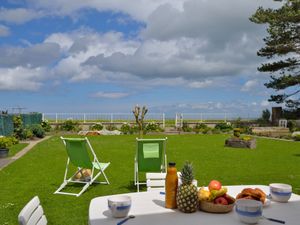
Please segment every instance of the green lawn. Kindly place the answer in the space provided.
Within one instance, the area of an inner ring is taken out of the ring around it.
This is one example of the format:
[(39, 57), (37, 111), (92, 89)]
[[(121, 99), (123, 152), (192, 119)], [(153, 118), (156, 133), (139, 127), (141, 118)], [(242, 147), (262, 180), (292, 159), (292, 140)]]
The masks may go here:
[[(52, 194), (62, 182), (66, 163), (66, 153), (61, 140), (57, 137), (51, 138), (37, 145), (22, 158), (0, 171), (0, 224), (17, 224), (17, 215), (26, 203), (35, 195), (39, 196), (45, 211), (49, 224), (87, 224), (88, 218), (88, 209), (91, 199), (98, 196), (135, 191), (133, 184), (135, 144), (135, 136), (95, 136), (89, 138), (96, 152), (102, 161), (110, 161), (111, 163), (106, 173), (111, 183), (110, 185), (94, 185), (80, 197)], [(211, 179), (219, 179), (224, 185), (237, 184), (263, 184), (267, 185), (272, 182), (280, 182), (292, 184), (295, 192), (300, 194), (300, 174), (299, 170), (300, 160), (300, 143), (265, 139), (258, 139), (258, 148), (254, 150), (224, 148), (224, 141), (227, 135), (174, 135), (168, 137), (167, 148), (168, 161), (173, 161), (177, 162), (177, 168), (181, 168), (185, 160), (192, 160), (195, 170), (195, 176), (198, 181), (198, 185), (207, 185)], [(155, 136), (146, 136), (150, 138)]]
[(9, 148), (9, 157), (11, 157), (15, 155), (20, 151), (25, 148), (28, 144), (29, 143), (21, 143), (14, 145)]

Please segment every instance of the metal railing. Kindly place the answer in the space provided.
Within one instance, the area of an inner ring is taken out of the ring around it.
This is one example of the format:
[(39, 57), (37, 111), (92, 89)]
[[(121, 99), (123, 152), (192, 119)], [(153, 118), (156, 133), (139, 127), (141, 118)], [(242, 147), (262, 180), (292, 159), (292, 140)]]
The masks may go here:
[(221, 122), (225, 122), (240, 119), (244, 121), (249, 121), (253, 119), (258, 119), (255, 117), (250, 117), (249, 115), (246, 117), (242, 117), (237, 114), (233, 113), (176, 113), (175, 118), (175, 127), (182, 127), (183, 123), (183, 121), (190, 122), (196, 122), (194, 123), (201, 122), (217, 122), (215, 121)]
[[(67, 120), (72, 120), (85, 123), (90, 122), (105, 122), (114, 123), (135, 122), (134, 114), (130, 113), (43, 113), (42, 115), (42, 119), (57, 123), (66, 121)], [(161, 124), (164, 129), (165, 127), (165, 114), (163, 113), (147, 113), (144, 120), (146, 122), (156, 122)]]

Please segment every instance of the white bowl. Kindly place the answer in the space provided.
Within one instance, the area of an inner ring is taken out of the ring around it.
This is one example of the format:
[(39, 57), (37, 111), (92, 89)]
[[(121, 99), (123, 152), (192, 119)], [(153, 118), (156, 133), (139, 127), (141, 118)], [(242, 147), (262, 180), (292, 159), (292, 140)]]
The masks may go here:
[(109, 198), (108, 199), (108, 208), (110, 209), (112, 216), (117, 218), (126, 217), (128, 214), (131, 207), (131, 197), (129, 196), (123, 195), (125, 196), (113, 196)]
[(235, 205), (235, 210), (240, 220), (245, 223), (249, 224), (253, 224), (258, 223), (259, 219), (262, 217), (262, 213), (263, 207), (262, 202), (254, 200), (246, 199), (237, 199)]
[(280, 202), (286, 202), (290, 199), (292, 192), (292, 186), (288, 184), (278, 183), (271, 183), (273, 184), (269, 184), (270, 190), (270, 192), (272, 200)]

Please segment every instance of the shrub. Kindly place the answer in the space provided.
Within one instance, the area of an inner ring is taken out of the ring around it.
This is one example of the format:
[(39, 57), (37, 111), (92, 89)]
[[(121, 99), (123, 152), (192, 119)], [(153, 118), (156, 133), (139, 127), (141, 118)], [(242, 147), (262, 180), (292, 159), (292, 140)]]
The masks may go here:
[(93, 125), (89, 128), (92, 130), (98, 130), (98, 131), (102, 130), (104, 126), (100, 123), (97, 123)]
[(191, 129), (186, 121), (184, 121), (182, 127), (182, 131), (187, 132), (191, 132), (192, 131), (192, 127)]
[(22, 135), (22, 139), (29, 139), (33, 138), (34, 135), (31, 129), (25, 128), (24, 130), (23, 128)]
[(120, 129), (123, 134), (129, 134), (130, 132), (130, 125), (127, 123), (123, 123)]
[(18, 139), (17, 139), (14, 137), (0, 137), (0, 148), (9, 148), (11, 146), (19, 143)]
[(145, 128), (147, 132), (153, 131), (157, 132), (161, 131), (160, 125), (159, 124), (154, 122), (151, 122), (147, 124)]
[(217, 129), (221, 131), (222, 132), (227, 132), (232, 130), (233, 129), (230, 123), (218, 123), (217, 125), (216, 123), (215, 129)]
[(197, 133), (201, 133), (206, 134), (210, 129), (206, 124), (202, 123), (197, 123), (194, 127), (194, 131)]
[(290, 132), (293, 132), (297, 130), (297, 125), (295, 121), (293, 120), (289, 120), (287, 123), (287, 127), (289, 128)]
[(23, 122), (21, 117), (20, 115), (18, 116), (14, 116), (13, 119), (14, 132), (13, 132), (15, 137), (21, 140), (24, 139), (25, 139), (27, 138), (23, 136)]
[(112, 124), (109, 124), (105, 126), (106, 129), (110, 131), (117, 130), (117, 127), (116, 126)]
[(78, 131), (79, 129), (79, 123), (75, 121), (71, 120), (67, 120), (61, 124), (60, 129), (64, 131)]
[(134, 134), (139, 132), (139, 127), (136, 125), (131, 125), (130, 128), (129, 132), (130, 134)]
[(235, 128), (233, 131), (233, 135), (236, 137), (240, 137), (241, 129), (239, 128)]
[(300, 134), (296, 135), (293, 137), (295, 141), (300, 141), (300, 135), (298, 135)]
[(30, 128), (34, 136), (38, 137), (39, 138), (43, 138), (45, 136), (45, 132), (42, 126), (38, 124), (34, 125), (33, 124)]
[(43, 120), (41, 123), (41, 125), (45, 132), (49, 132), (51, 130), (51, 126), (48, 121), (49, 120)]

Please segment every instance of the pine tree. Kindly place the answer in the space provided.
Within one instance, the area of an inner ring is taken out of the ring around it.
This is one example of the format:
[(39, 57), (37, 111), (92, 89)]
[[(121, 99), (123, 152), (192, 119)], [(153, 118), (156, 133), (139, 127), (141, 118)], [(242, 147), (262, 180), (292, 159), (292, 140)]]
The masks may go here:
[(282, 2), (282, 6), (277, 9), (265, 9), (260, 6), (250, 19), (253, 22), (259, 24), (267, 24), (268, 26), (267, 30), (268, 36), (263, 39), (265, 44), (265, 46), (258, 51), (256, 55), (269, 59), (269, 62), (261, 65), (258, 69), (261, 72), (267, 72), (271, 73), (271, 78), (269, 82), (265, 83), (266, 88), (271, 88), (279, 92), (277, 95), (271, 95), (269, 101), (280, 103), (285, 103), (288, 108), (293, 109), (298, 109), (300, 105), (300, 67), (300, 0), (273, 0), (278, 2)]

